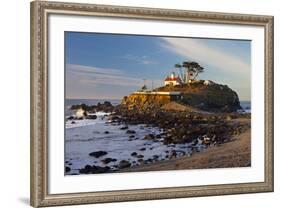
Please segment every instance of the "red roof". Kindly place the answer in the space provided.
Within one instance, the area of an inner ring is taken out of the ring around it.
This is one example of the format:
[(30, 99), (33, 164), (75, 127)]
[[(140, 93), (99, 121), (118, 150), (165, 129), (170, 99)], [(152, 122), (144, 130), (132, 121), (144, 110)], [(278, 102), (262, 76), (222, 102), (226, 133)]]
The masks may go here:
[(180, 82), (180, 78), (178, 77), (170, 78), (172, 77), (168, 77), (164, 80), (167, 81), (176, 81)]

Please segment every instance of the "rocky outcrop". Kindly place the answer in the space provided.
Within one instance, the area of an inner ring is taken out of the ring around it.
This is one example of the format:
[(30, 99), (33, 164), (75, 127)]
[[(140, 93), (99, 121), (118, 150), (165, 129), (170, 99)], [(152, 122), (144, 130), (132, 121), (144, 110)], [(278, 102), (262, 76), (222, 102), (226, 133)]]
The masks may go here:
[(242, 133), (251, 127), (240, 122), (240, 120), (250, 120), (250, 114), (228, 113), (221, 113), (215, 114), (202, 112), (202, 113), (186, 111), (168, 111), (161, 109), (151, 111), (129, 110), (122, 110), (114, 112), (119, 115), (118, 119), (113, 122), (116, 123), (124, 123), (127, 125), (134, 125), (141, 124), (147, 127), (158, 127), (164, 131), (160, 134), (155, 134), (151, 133), (146, 135), (140, 139), (151, 141), (162, 141), (166, 144), (189, 143), (205, 136), (213, 140), (205, 141), (203, 142), (215, 142), (218, 144), (223, 143), (236, 134)]
[[(176, 96), (172, 95), (154, 94), (148, 92), (142, 94), (134, 93), (128, 96), (125, 96), (122, 101), (122, 105), (127, 107), (129, 109), (137, 109), (142, 110), (157, 109), (173, 101), (195, 108), (206, 111), (215, 112), (232, 112), (236, 111), (241, 108), (240, 105), (239, 98), (236, 92), (234, 91), (226, 85), (222, 85), (209, 81), (207, 85), (204, 80), (200, 81), (196, 81), (192, 83), (179, 86), (164, 86), (154, 90), (160, 92), (176, 92), (181, 94)], [(180, 110), (184, 110), (183, 106)]]
[(196, 109), (191, 107), (183, 104), (182, 103), (178, 103), (174, 101), (173, 101), (171, 102), (170, 102), (166, 104), (165, 104), (162, 106), (161, 107), (162, 110), (171, 111), (186, 111), (195, 112), (198, 110)]
[(159, 107), (165, 104), (170, 102), (172, 100), (172, 96), (168, 95), (163, 95), (145, 94), (132, 94), (129, 96), (125, 96), (123, 99), (121, 104), (126, 106), (130, 109), (139, 108), (141, 108), (145, 110), (147, 109)]
[(202, 90), (196, 93), (184, 93), (182, 101), (184, 103), (197, 108), (208, 111), (223, 112), (232, 112), (236, 111), (241, 108), (239, 99), (237, 93), (230, 88), (226, 85), (212, 84), (214, 85), (208, 86)]
[(84, 111), (84, 112), (88, 112), (93, 113), (100, 111), (107, 112), (112, 112), (114, 108), (114, 107), (110, 102), (106, 101), (103, 102), (105, 103), (99, 103), (96, 105), (87, 105), (83, 103), (78, 105), (75, 105), (71, 106), (71, 110), (80, 110), (80, 109)]

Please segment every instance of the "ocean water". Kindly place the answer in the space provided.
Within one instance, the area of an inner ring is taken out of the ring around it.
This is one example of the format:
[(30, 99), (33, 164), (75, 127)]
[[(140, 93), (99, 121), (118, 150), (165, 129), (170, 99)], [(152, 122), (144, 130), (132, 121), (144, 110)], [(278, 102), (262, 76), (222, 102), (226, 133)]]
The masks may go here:
[(247, 113), (251, 113), (251, 101), (240, 101), (240, 105), (245, 112)]
[[(189, 155), (192, 153), (191, 144), (174, 144), (164, 145), (162, 138), (157, 141), (147, 140), (143, 139), (145, 135), (152, 134), (156, 135), (163, 133), (163, 129), (155, 127), (148, 127), (144, 125), (128, 125), (128, 129), (133, 130), (137, 133), (133, 134), (127, 134), (127, 130), (121, 130), (120, 128), (124, 126), (123, 124), (119, 125), (111, 123), (107, 113), (101, 112), (96, 112), (97, 119), (93, 120), (75, 120), (76, 124), (71, 124), (71, 121), (66, 121), (65, 144), (65, 161), (68, 161), (66, 165), (72, 169), (66, 175), (79, 174), (79, 170), (87, 165), (94, 165), (102, 167), (108, 166), (113, 170), (117, 170), (116, 165), (118, 165), (121, 160), (126, 160), (130, 162), (132, 166), (138, 165), (142, 162), (137, 160), (140, 158), (130, 155), (134, 152), (142, 156), (142, 160), (152, 159), (156, 157), (160, 160), (164, 160), (171, 155), (173, 151), (177, 152), (178, 156), (185, 155)], [(90, 153), (96, 151), (106, 151), (107, 155), (97, 158), (88, 155)], [(108, 158), (116, 159), (116, 161), (105, 165), (102, 160)], [(199, 144), (195, 147), (200, 151), (205, 147)], [(130, 138), (130, 135), (134, 135), (134, 138)]]
[[(92, 119), (75, 120), (74, 123), (68, 119), (65, 124), (65, 158), (66, 166), (70, 167), (71, 171), (65, 174), (68, 175), (79, 174), (79, 170), (83, 168), (87, 165), (94, 165), (103, 167), (107, 166), (111, 168), (111, 170), (115, 170), (120, 161), (125, 160), (129, 161), (132, 166), (138, 166), (141, 162), (139, 159), (145, 160), (159, 158), (156, 160), (166, 160), (176, 151), (178, 157), (182, 155), (189, 155), (192, 153), (191, 144), (174, 144), (164, 145), (163, 138), (156, 141), (148, 140), (144, 140), (145, 135), (152, 134), (156, 135), (163, 133), (163, 129), (142, 125), (128, 125), (128, 129), (133, 130), (137, 133), (133, 134), (128, 134), (126, 130), (119, 129), (125, 125), (111, 123), (109, 113), (101, 112), (96, 112), (97, 119), (90, 120)], [(105, 100), (67, 100), (66, 105), (67, 111), (66, 116), (72, 115), (74, 112), (69, 109), (71, 105), (84, 103), (90, 105), (94, 105)], [(107, 154), (98, 158), (94, 158), (88, 154), (96, 151), (106, 151)], [(117, 159), (116, 161), (105, 164), (101, 161), (107, 158)], [(203, 144), (199, 144), (195, 147), (199, 151), (205, 148)], [(111, 102), (114, 105), (120, 104), (120, 100), (106, 100)], [(135, 152), (143, 158), (138, 158), (130, 154)], [(134, 135), (133, 139), (131, 135)]]
[[(191, 155), (192, 152), (190, 143), (182, 144), (173, 144), (165, 145), (162, 138), (158, 141), (144, 140), (145, 135), (152, 134), (156, 135), (163, 133), (163, 129), (142, 125), (128, 125), (128, 128), (135, 131), (134, 138), (130, 138), (131, 134), (127, 134), (125, 130), (119, 129), (125, 125), (123, 124), (118, 125), (110, 122), (110, 113), (100, 112), (96, 112), (97, 119), (93, 119), (75, 120), (75, 123), (69, 120), (66, 121), (65, 126), (65, 162), (67, 162), (66, 166), (70, 167), (72, 170), (65, 175), (79, 174), (79, 169), (83, 168), (87, 165), (94, 165), (103, 167), (108, 166), (113, 170), (116, 170), (116, 165), (118, 165), (121, 160), (128, 160), (134, 167), (141, 163), (137, 158), (131, 155), (134, 152), (143, 156), (142, 160), (152, 159), (156, 157), (160, 160), (167, 160), (175, 150), (179, 156), (186, 155)], [(69, 108), (73, 105), (84, 103), (90, 105), (95, 105), (99, 102), (109, 101), (114, 105), (118, 105), (121, 100), (100, 100), (96, 99), (92, 100), (77, 99), (73, 100), (66, 100), (66, 116), (72, 115), (74, 112)], [(241, 106), (245, 112), (251, 112), (251, 103), (248, 101), (242, 101)], [(96, 151), (106, 151), (107, 154), (98, 158), (94, 158), (88, 154)], [(116, 161), (105, 164), (101, 161), (107, 158), (117, 159)], [(195, 148), (199, 151), (205, 148), (204, 145), (198, 144)]]
[(119, 99), (66, 99), (65, 101), (65, 105), (69, 107), (71, 107), (73, 105), (81, 104), (83, 103), (87, 105), (95, 105), (99, 103), (99, 102), (102, 103), (105, 101), (107, 101), (111, 102), (112, 105), (117, 105), (121, 103), (121, 100)]

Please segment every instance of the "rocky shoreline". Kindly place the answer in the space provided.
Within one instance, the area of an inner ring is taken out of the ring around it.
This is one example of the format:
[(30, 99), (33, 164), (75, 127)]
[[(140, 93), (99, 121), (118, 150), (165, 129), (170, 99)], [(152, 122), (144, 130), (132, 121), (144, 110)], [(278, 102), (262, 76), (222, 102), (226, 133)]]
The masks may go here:
[[(231, 136), (245, 132), (251, 126), (238, 123), (235, 125), (229, 121), (240, 118), (250, 118), (251, 114), (227, 113), (219, 113), (215, 114), (207, 113), (202, 113), (186, 111), (172, 111), (159, 109), (143, 110), (128, 110), (120, 105), (111, 116), (111, 118), (113, 123), (138, 124), (144, 124), (158, 127), (164, 129), (164, 133), (160, 136), (164, 139), (164, 144), (177, 143), (182, 143), (197, 142), (201, 140), (204, 140), (206, 144), (218, 144), (223, 143), (229, 140)], [(158, 139), (152, 136), (151, 136), (151, 139)]]
[[(128, 142), (139, 139), (147, 141), (151, 144), (156, 143), (161, 143), (166, 146), (185, 145), (181, 150), (175, 150), (167, 151), (165, 157), (161, 158), (156, 154), (146, 160), (141, 152), (146, 151), (149, 146), (141, 148), (137, 151), (131, 153), (132, 157), (136, 158), (136, 161), (131, 162), (125, 158), (117, 163), (115, 158), (107, 157), (107, 152), (100, 150), (88, 153), (90, 157), (102, 159), (103, 166), (99, 166), (91, 164), (86, 165), (78, 171), (80, 174), (103, 173), (123, 171), (129, 169), (133, 170), (138, 167), (144, 167), (149, 164), (156, 164), (177, 158), (189, 157), (195, 153), (211, 147), (223, 146), (223, 144), (232, 142), (234, 138), (250, 130), (250, 122), (245, 122), (245, 120), (250, 121), (251, 114), (246, 113), (242, 114), (234, 112), (230, 113), (213, 113), (198, 111), (191, 108), (170, 109), (164, 108), (154, 107), (143, 109), (141, 108), (129, 109), (124, 105), (113, 106), (110, 102), (104, 102), (106, 103), (90, 106), (84, 104), (72, 106), (73, 111), (83, 110), (80, 116), (67, 118), (75, 122), (76, 119), (96, 119), (93, 113), (101, 111), (111, 113), (107, 118), (107, 123), (111, 125), (121, 125), (120, 130), (125, 131), (128, 136)], [(146, 135), (142, 138), (136, 138), (136, 131), (128, 127), (134, 125), (141, 125), (145, 128), (155, 127), (161, 129), (161, 133), (156, 134), (152, 133)], [(69, 172), (71, 168), (69, 165), (70, 161), (66, 161), (65, 173)], [(114, 163), (113, 169), (107, 165)], [(105, 135), (110, 132), (104, 132)]]
[[(233, 136), (231, 141), (223, 144), (224, 145), (218, 145), (210, 146), (206, 149), (200, 152), (195, 152), (192, 157), (184, 156), (164, 161), (160, 161), (155, 163), (128, 168), (122, 169), (121, 172), (137, 172), (150, 171), (177, 170), (196, 169), (219, 168), (251, 167), (251, 136), (250, 129), (245, 132), (238, 135)], [(245, 119), (244, 122), (249, 123), (249, 119)]]

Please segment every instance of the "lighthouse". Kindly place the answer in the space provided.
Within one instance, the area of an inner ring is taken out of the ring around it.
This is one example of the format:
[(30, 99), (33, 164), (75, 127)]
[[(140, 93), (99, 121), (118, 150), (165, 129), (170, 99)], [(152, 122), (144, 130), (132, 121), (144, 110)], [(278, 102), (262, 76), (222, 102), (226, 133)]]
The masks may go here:
[(172, 72), (169, 76), (168, 75), (164, 81), (165, 86), (166, 85), (170, 85), (174, 86), (176, 85), (180, 85), (181, 81), (181, 79), (177, 76), (176, 76), (175, 72)]

